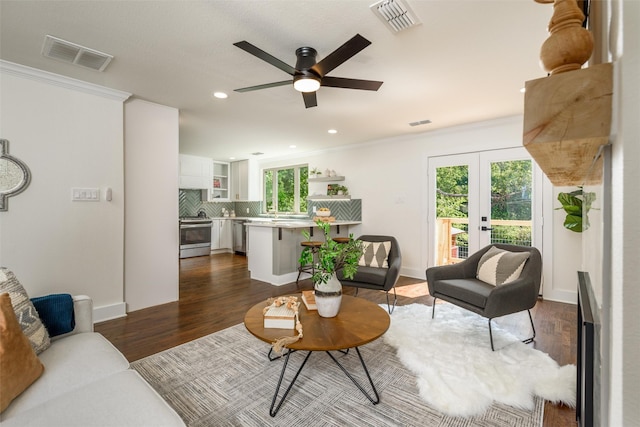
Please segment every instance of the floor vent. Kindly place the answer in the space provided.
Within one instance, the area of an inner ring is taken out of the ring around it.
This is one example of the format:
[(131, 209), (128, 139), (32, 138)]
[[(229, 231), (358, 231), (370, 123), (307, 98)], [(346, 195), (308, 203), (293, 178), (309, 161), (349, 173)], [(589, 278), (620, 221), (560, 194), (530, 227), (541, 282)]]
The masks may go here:
[(113, 56), (67, 41), (48, 35), (46, 35), (44, 42), (42, 52), (44, 56), (50, 58), (73, 64), (94, 70), (102, 72), (107, 66), (113, 58)]
[(421, 22), (407, 4), (399, 0), (382, 0), (370, 6), (370, 8), (387, 26), (392, 32), (396, 33), (420, 24)]

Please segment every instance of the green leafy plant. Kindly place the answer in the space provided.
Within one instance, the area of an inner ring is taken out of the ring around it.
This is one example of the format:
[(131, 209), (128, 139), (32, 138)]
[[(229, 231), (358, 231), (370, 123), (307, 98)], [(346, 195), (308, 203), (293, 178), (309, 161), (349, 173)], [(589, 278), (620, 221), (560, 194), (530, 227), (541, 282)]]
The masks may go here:
[(337, 184), (329, 184), (327, 187), (327, 195), (338, 195), (340, 191), (342, 195), (348, 195), (348, 187)]
[(584, 192), (582, 187), (579, 187), (579, 189), (568, 193), (563, 192), (559, 193), (557, 199), (563, 206), (555, 210), (563, 209), (567, 214), (563, 226), (569, 230), (576, 232), (581, 232), (589, 227), (588, 213), (591, 208), (592, 204), (595, 200), (595, 193), (591, 192)]
[[(313, 248), (305, 247), (302, 252), (299, 259), (299, 264), (304, 265), (315, 264), (315, 272), (312, 277), (314, 284), (322, 284), (327, 283), (332, 276), (341, 268), (346, 278), (352, 279), (357, 271), (359, 260), (363, 252), (363, 245), (362, 241), (354, 239), (352, 234), (349, 235), (349, 241), (346, 243), (339, 243), (334, 241), (330, 235), (330, 223), (319, 220), (315, 222), (322, 231), (324, 235), (324, 240), (321, 246), (317, 248), (317, 253), (314, 258)], [(311, 239), (309, 230), (305, 230), (301, 232), (309, 242)]]

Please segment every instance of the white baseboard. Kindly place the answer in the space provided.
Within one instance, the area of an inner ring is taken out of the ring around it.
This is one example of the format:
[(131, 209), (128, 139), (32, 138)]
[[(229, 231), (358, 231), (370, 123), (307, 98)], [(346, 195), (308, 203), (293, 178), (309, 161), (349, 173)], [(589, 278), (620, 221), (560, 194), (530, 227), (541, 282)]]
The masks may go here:
[(570, 304), (577, 305), (577, 292), (572, 291), (556, 290), (552, 290), (548, 291), (543, 291), (543, 299), (547, 301), (552, 301)]
[(123, 301), (122, 303), (113, 304), (108, 306), (94, 307), (93, 312), (93, 317), (94, 323), (110, 320), (126, 316), (126, 305)]
[(406, 268), (402, 267), (400, 273), (400, 275), (413, 278), (420, 279), (426, 281), (426, 268), (425, 270), (421, 270), (409, 268)]

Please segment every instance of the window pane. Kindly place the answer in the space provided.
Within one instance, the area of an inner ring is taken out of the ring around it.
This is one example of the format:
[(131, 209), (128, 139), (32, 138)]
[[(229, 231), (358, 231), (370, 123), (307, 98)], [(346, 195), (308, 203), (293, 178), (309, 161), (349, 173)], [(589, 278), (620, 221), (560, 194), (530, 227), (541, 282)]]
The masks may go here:
[(468, 257), (468, 166), (462, 165), (460, 166), (441, 167), (436, 169), (436, 208), (437, 226), (437, 242), (438, 254), (436, 265), (452, 264)]
[(299, 176), (300, 174), (300, 190), (299, 211), (306, 213), (307, 211), (308, 184), (308, 179), (309, 173), (308, 166), (304, 166), (300, 168)]
[(491, 243), (506, 243), (527, 246), (531, 246), (531, 214), (532, 202), (531, 198), (532, 186), (532, 160), (518, 160), (491, 163), (491, 223), (492, 227), (491, 236)]
[(273, 202), (273, 176), (274, 170), (264, 170), (264, 180), (265, 192), (264, 196), (265, 204), (264, 204), (266, 212), (273, 210), (275, 208)]
[(280, 212), (293, 212), (294, 210), (295, 184), (294, 177), (294, 168), (277, 170), (278, 184), (278, 191), (277, 210)]

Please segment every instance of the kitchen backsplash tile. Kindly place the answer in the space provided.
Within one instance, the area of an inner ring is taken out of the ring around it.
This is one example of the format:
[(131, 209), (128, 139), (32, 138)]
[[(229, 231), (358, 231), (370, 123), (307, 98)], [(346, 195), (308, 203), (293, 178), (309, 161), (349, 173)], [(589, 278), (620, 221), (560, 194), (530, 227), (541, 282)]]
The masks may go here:
[(308, 212), (311, 218), (313, 215), (313, 209), (314, 205), (318, 209), (322, 207), (330, 208), (331, 215), (337, 219), (335, 220), (343, 220), (362, 221), (362, 199), (352, 199), (347, 201), (343, 200), (339, 201), (329, 200), (309, 200), (308, 207)]
[[(187, 216), (196, 216), (201, 209), (210, 217), (219, 217), (223, 216), (222, 210), (223, 208), (229, 211), (234, 210), (239, 217), (256, 217), (262, 215), (262, 201), (238, 202), (203, 202), (201, 199), (201, 191), (197, 190), (179, 189), (179, 213), (180, 217)], [(332, 214), (337, 220), (346, 220), (361, 221), (362, 217), (362, 199), (352, 199), (347, 201), (319, 200), (308, 200), (308, 214), (310, 218), (313, 217), (313, 208), (327, 207), (331, 210)]]

